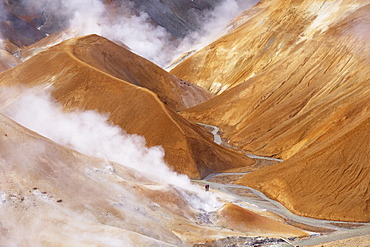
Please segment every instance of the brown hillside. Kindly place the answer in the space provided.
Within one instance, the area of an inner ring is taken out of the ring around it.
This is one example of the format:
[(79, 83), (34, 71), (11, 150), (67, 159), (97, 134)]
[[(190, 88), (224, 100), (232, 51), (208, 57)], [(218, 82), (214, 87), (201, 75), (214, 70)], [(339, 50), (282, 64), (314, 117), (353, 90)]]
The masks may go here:
[(216, 224), (222, 227), (226, 227), (235, 230), (243, 232), (254, 233), (260, 233), (266, 231), (273, 235), (274, 234), (288, 235), (295, 236), (304, 236), (308, 234), (305, 232), (292, 226), (287, 225), (282, 222), (277, 221), (271, 218), (259, 215), (256, 213), (233, 204), (226, 204), (217, 211), (219, 217)]
[[(271, 197), (280, 201), (293, 211), (299, 214), (319, 218), (349, 221), (369, 221), (369, 160), (369, 129), (368, 121), (370, 114), (370, 45), (370, 4), (365, 1), (356, 1), (356, 5), (348, 1), (263, 1), (256, 7), (259, 13), (248, 19), (233, 31), (187, 60), (173, 71), (180, 76), (184, 73), (188, 74), (187, 80), (192, 81), (191, 76), (202, 81), (199, 76), (210, 76), (206, 88), (212, 89), (211, 83), (220, 77), (228, 90), (204, 103), (181, 112), (183, 116), (192, 120), (220, 126), (231, 144), (254, 154), (280, 157), (288, 161), (246, 176), (241, 182), (262, 190)], [(214, 77), (208, 72), (216, 69)], [(253, 56), (245, 56), (252, 52)]]
[(114, 44), (110, 41), (97, 36), (90, 36), (86, 38), (78, 39), (71, 51), (76, 58), (98, 69), (118, 78), (139, 86), (147, 88), (157, 94), (163, 102), (175, 110), (181, 110), (203, 102), (210, 98), (211, 94), (202, 88), (174, 76), (165, 71), (151, 62), (143, 58), (138, 56), (126, 49)]
[[(201, 86), (212, 92), (219, 94), (232, 87), (244, 82), (255, 75), (264, 72), (277, 62), (288, 57), (295, 58), (308, 55), (316, 50), (318, 45), (313, 46), (312, 41), (323, 42), (326, 37), (321, 35), (328, 27), (339, 22), (369, 2), (365, 0), (359, 0), (353, 1), (349, 0), (339, 1), (309, 0), (300, 1), (290, 0), (286, 1), (276, 0), (264, 0), (235, 19), (230, 28), (231, 32), (205, 47), (176, 66), (171, 72), (179, 77)], [(368, 33), (365, 25), (357, 29), (357, 33)], [(306, 44), (309, 40), (310, 45)]]
[(7, 63), (2, 60), (0, 60), (0, 72), (7, 70), (7, 69), (12, 68), (7, 64), (9, 63)]
[[(343, 129), (343, 133), (328, 143), (322, 142), (320, 138), (309, 148), (281, 164), (270, 167), (245, 175), (238, 183), (253, 187), (262, 191), (272, 198), (278, 200), (294, 213), (305, 216), (323, 219), (349, 221), (370, 222), (370, 141), (370, 113), (361, 116), (364, 120), (360, 120), (349, 130)], [(348, 114), (356, 110), (358, 104), (351, 109), (346, 109)], [(370, 102), (370, 97), (366, 97), (366, 102)]]
[[(160, 101), (156, 94), (147, 89), (129, 83), (87, 64), (75, 57), (73, 51), (77, 48), (83, 53), (80, 41), (86, 43), (89, 39), (94, 45), (101, 38), (107, 47), (107, 52), (116, 49), (116, 44), (107, 42), (104, 38), (96, 36), (89, 36), (84, 38), (70, 40), (46, 50), (14, 68), (0, 74), (0, 81), (2, 86), (12, 86), (23, 84), (30, 86), (38, 86), (42, 85), (47, 88), (50, 83), (54, 87), (52, 93), (55, 98), (64, 105), (66, 110), (82, 109), (87, 110), (96, 110), (102, 113), (110, 113), (110, 121), (126, 130), (130, 134), (139, 134), (145, 137), (149, 146), (162, 145), (165, 150), (165, 160), (175, 171), (186, 174), (194, 178), (200, 178), (212, 172), (237, 166), (244, 166), (254, 162), (250, 159), (237, 153), (225, 149), (213, 143), (212, 138), (203, 128), (189, 123)], [(151, 72), (150, 68), (141, 71), (145, 74)], [(152, 78), (156, 78), (156, 74), (152, 74)]]
[[(369, 74), (370, 60), (369, 56), (370, 46), (366, 44), (369, 39), (369, 34), (358, 31), (370, 26), (369, 22), (370, 18), (369, 12), (370, 4), (354, 12), (325, 32), (312, 39), (305, 40), (300, 43), (286, 48), (290, 54), (271, 65), (263, 72), (259, 73), (249, 80), (198, 106), (184, 111), (182, 115), (195, 121), (213, 124), (222, 128), (230, 142), (248, 152), (269, 156), (276, 156), (287, 159), (307, 146), (330, 129), (338, 127), (334, 124), (329, 124), (345, 116), (340, 115), (340, 110), (370, 91)], [(352, 115), (347, 121), (351, 122), (355, 120)], [(245, 42), (242, 38), (237, 42)]]

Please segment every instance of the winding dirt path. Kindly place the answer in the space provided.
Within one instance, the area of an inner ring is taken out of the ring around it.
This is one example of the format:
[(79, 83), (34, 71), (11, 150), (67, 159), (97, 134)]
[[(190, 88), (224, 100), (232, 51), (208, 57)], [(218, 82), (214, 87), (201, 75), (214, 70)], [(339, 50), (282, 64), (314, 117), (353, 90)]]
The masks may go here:
[[(297, 246), (308, 246), (321, 244), (339, 240), (347, 239), (362, 236), (370, 235), (370, 223), (359, 223), (343, 222), (323, 220), (299, 216), (292, 213), (278, 202), (271, 199), (262, 193), (246, 186), (235, 184), (232, 183), (248, 172), (227, 172), (223, 173), (211, 174), (202, 180), (192, 180), (200, 184), (209, 184), (211, 189), (210, 191), (216, 195), (220, 201), (230, 202), (248, 209), (263, 213), (270, 212), (283, 219), (287, 223), (312, 233), (309, 238), (292, 240), (291, 242)], [(211, 125), (199, 124), (210, 130), (214, 137), (214, 141), (221, 146), (222, 142), (221, 136), (218, 134), (219, 128)], [(282, 162), (283, 160), (267, 157), (248, 155), (250, 158)]]

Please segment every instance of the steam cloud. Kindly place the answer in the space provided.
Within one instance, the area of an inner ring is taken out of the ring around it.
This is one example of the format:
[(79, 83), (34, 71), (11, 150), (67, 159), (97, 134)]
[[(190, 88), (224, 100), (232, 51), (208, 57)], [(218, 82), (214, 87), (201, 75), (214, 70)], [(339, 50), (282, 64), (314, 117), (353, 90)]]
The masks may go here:
[[(5, 14), (4, 2), (2, 1), (0, 1), (0, 21), (4, 18)], [(0, 48), (4, 47), (3, 46), (3, 39), (2, 34), (0, 29)]]
[(134, 6), (133, 2), (129, 0), (120, 1), (121, 6), (114, 9), (119, 14), (110, 15), (107, 9), (107, 5), (103, 4), (101, 0), (82, 0), (78, 1), (70, 0), (58, 1), (40, 0), (29, 0), (23, 2), (27, 7), (42, 12), (46, 11), (52, 15), (47, 19), (54, 19), (53, 26), (57, 23), (69, 22), (68, 27), (75, 32), (73, 36), (80, 36), (90, 34), (96, 34), (107, 38), (118, 43), (123, 43), (132, 49), (132, 51), (163, 67), (167, 65), (177, 57), (187, 51), (195, 49), (210, 42), (222, 32), (233, 18), (242, 11), (252, 6), (259, 1), (255, 0), (224, 0), (215, 9), (201, 13), (189, 12), (196, 21), (203, 24), (201, 28), (189, 34), (181, 41), (175, 40), (163, 27), (154, 25), (150, 20), (148, 14), (144, 12), (135, 15), (133, 10)]
[(194, 14), (194, 18), (197, 19), (197, 23), (203, 23), (202, 27), (198, 30), (188, 35), (182, 42), (178, 51), (181, 54), (185, 51), (197, 49), (211, 42), (217, 38), (225, 29), (232, 20), (234, 18), (243, 11), (251, 7), (259, 1), (254, 0), (244, 1), (228, 0), (224, 0), (220, 5), (216, 6), (214, 10), (205, 12), (201, 15)]
[(143, 137), (136, 135), (129, 135), (119, 127), (113, 125), (108, 122), (108, 115), (101, 115), (93, 111), (77, 111), (66, 113), (62, 112), (62, 107), (46, 93), (36, 88), (30, 91), (23, 92), (20, 97), (18, 89), (12, 88), (8, 88), (0, 90), (2, 113), (20, 124), (58, 143), (72, 148), (80, 152), (88, 155), (113, 161), (125, 166), (135, 169), (148, 178), (154, 181), (174, 186), (194, 208), (201, 209), (208, 211), (213, 210), (221, 204), (210, 193), (206, 193), (198, 187), (192, 184), (187, 176), (178, 174), (170, 170), (163, 160), (164, 154), (164, 150), (158, 146), (149, 148), (145, 146), (146, 142)]

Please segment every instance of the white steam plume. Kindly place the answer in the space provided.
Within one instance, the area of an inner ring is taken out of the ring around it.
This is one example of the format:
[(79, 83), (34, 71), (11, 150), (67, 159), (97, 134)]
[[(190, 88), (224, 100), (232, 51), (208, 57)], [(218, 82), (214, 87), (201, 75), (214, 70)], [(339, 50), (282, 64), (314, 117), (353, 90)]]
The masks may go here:
[(106, 5), (100, 0), (63, 0), (50, 1), (42, 0), (46, 4), (41, 5), (35, 0), (23, 1), (28, 7), (47, 9), (57, 16), (65, 16), (61, 20), (70, 19), (69, 28), (78, 33), (77, 36), (92, 34), (96, 34), (107, 38), (118, 43), (124, 43), (136, 53), (163, 67), (167, 65), (177, 57), (187, 51), (196, 49), (210, 42), (222, 33), (232, 19), (241, 12), (258, 2), (257, 0), (225, 0), (213, 10), (204, 11), (200, 13), (195, 11), (190, 13), (197, 22), (202, 24), (200, 29), (188, 35), (178, 45), (178, 41), (174, 41), (169, 33), (162, 27), (153, 25), (150, 21), (148, 14), (142, 11), (138, 15), (132, 14), (134, 6), (132, 1), (128, 0), (123, 0), (121, 7), (117, 8), (118, 13), (112, 15), (108, 13)]
[(110, 160), (135, 169), (153, 181), (172, 185), (177, 189), (194, 208), (210, 211), (221, 205), (215, 197), (192, 184), (187, 176), (178, 174), (170, 170), (163, 160), (164, 152), (162, 148), (158, 146), (149, 148), (145, 146), (146, 143), (143, 137), (136, 135), (130, 135), (126, 133), (119, 127), (108, 123), (108, 115), (103, 116), (93, 111), (77, 111), (66, 113), (62, 112), (62, 107), (56, 101), (51, 98), (50, 94), (36, 88), (33, 90), (22, 94), (16, 101), (15, 97), (18, 93), (17, 89), (9, 88), (0, 90), (1, 104), (2, 113), (22, 125), (60, 144), (68, 146), (80, 152), (88, 155)]
[[(6, 17), (4, 2), (2, 1), (0, 1), (0, 21), (5, 19), (5, 15)], [(0, 48), (3, 48), (3, 38), (2, 31), (0, 28)]]
[(192, 33), (185, 37), (178, 49), (178, 55), (182, 54), (186, 51), (198, 49), (210, 43), (223, 33), (232, 20), (243, 11), (251, 7), (256, 4), (260, 0), (224, 0), (221, 4), (217, 6), (211, 11), (207, 11), (200, 15), (193, 13), (194, 18), (196, 19), (198, 23), (203, 23), (200, 29)]

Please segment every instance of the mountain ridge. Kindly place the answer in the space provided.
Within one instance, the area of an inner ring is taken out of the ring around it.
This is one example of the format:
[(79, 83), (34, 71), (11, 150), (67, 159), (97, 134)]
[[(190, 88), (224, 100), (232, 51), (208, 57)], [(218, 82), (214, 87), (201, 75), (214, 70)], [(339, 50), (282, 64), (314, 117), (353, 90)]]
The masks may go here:
[[(31, 87), (43, 85), (47, 87), (53, 84), (52, 95), (62, 104), (65, 109), (72, 110), (82, 109), (87, 110), (97, 110), (101, 113), (110, 115), (110, 121), (119, 126), (130, 134), (139, 134), (145, 137), (149, 146), (162, 145), (166, 152), (165, 158), (169, 165), (178, 172), (184, 173), (195, 178), (204, 177), (214, 170), (231, 168), (237, 166), (252, 164), (252, 160), (236, 152), (223, 148), (212, 142), (212, 138), (208, 132), (201, 127), (186, 121), (158, 99), (157, 95), (147, 89), (129, 83), (97, 69), (71, 56), (70, 49), (74, 47), (76, 39), (74, 39), (48, 49), (42, 52), (16, 67), (0, 74), (0, 78), (3, 86), (26, 84)], [(87, 36), (79, 39), (99, 39), (106, 40), (97, 36)], [(157, 70), (163, 71), (153, 64)], [(41, 68), (36, 70), (28, 68)], [(115, 47), (114, 43), (108, 43)]]
[[(329, 147), (335, 142), (341, 143), (340, 135), (357, 128), (357, 124), (370, 115), (368, 106), (370, 90), (369, 84), (370, 48), (366, 43), (369, 38), (370, 16), (370, 4), (363, 0), (343, 11), (348, 2), (305, 1), (292, 3), (276, 1), (263, 1), (254, 8), (263, 8), (261, 12), (218, 40), (188, 58), (174, 68), (171, 72), (179, 76), (186, 74), (185, 78), (190, 81), (194, 78), (200, 86), (203, 82), (199, 78), (206, 77), (206, 89), (213, 91), (210, 85), (216, 83), (213, 79), (219, 76), (223, 78), (227, 90), (203, 103), (179, 112), (182, 116), (194, 122), (200, 122), (220, 127), (227, 144), (256, 155), (281, 158), (285, 160), (280, 166), (293, 170), (288, 172), (292, 177), (285, 176), (283, 171), (272, 167), (247, 175), (243, 183), (263, 191), (273, 198), (284, 203), (297, 214), (326, 219), (349, 221), (369, 221), (367, 214), (360, 210), (348, 219), (344, 209), (349, 210), (343, 201), (351, 192), (345, 191), (334, 200), (337, 204), (321, 214), (317, 205), (322, 205), (311, 189), (316, 186), (300, 187), (295, 183), (308, 177), (315, 181), (311, 169), (321, 175), (321, 169), (327, 169), (338, 164), (332, 164), (329, 160), (345, 156), (358, 157), (355, 161), (342, 158), (349, 170), (355, 165), (361, 167), (361, 174), (368, 176), (369, 156), (356, 156), (357, 149), (350, 149), (346, 153), (343, 148), (333, 152)], [(320, 188), (316, 192), (335, 191), (335, 181), (356, 191), (351, 185), (355, 177), (344, 180), (334, 177), (327, 183), (323, 181), (317, 182)], [(305, 157), (310, 149), (315, 150), (319, 143), (324, 143), (328, 148), (324, 148), (326, 161), (310, 159), (312, 167), (297, 156)], [(277, 179), (283, 183), (296, 185), (297, 189), (285, 187), (286, 193), (281, 192), (265, 180), (265, 176), (272, 180), (271, 174), (275, 174)], [(253, 59), (257, 59), (258, 64), (249, 59), (246, 67), (233, 62), (248, 52), (255, 54)], [(229, 83), (234, 81), (233, 76), (239, 73), (254, 74), (249, 79), (236, 85)], [(319, 14), (308, 20), (304, 18), (308, 6)], [(356, 207), (362, 208), (368, 203), (359, 195)], [(304, 195), (299, 193), (306, 193), (316, 199), (302, 204)], [(261, 22), (260, 32), (247, 34), (256, 24)], [(258, 41), (256, 50), (250, 50), (249, 39)], [(307, 172), (296, 173), (300, 166), (306, 167)], [(264, 16), (270, 16), (269, 25), (265, 24)], [(275, 29), (283, 28), (286, 32), (278, 33)], [(289, 13), (284, 20), (280, 18), (283, 13)], [(265, 30), (274, 30), (265, 32), (263, 37), (258, 35)], [(314, 22), (318, 18), (324, 18), (322, 22)], [(368, 129), (362, 128), (365, 137)], [(249, 177), (254, 183), (245, 182)], [(280, 4), (289, 6), (280, 9)], [(295, 197), (293, 191), (300, 191)], [(258, 63), (265, 64), (260, 68)], [(284, 34), (291, 29), (289, 35)], [(367, 140), (360, 138), (365, 144)], [(318, 9), (319, 2), (323, 5)], [(302, 17), (304, 22), (298, 22)], [(211, 69), (213, 74), (207, 74)], [(352, 139), (346, 139), (350, 144)], [(321, 164), (321, 168), (315, 164)]]

